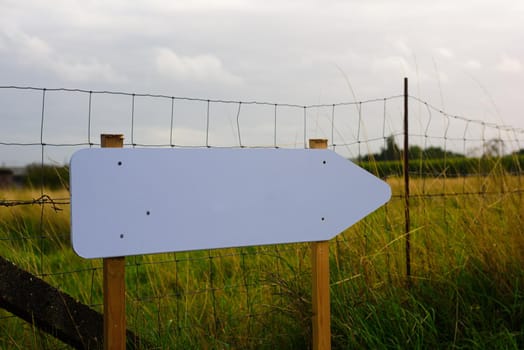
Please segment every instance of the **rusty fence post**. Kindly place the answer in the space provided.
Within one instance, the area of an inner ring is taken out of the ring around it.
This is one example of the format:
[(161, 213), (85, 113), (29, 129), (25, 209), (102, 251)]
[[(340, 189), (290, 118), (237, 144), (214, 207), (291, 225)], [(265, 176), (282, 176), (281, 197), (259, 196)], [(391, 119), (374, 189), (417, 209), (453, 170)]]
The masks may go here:
[(406, 266), (406, 275), (408, 288), (411, 286), (411, 248), (410, 225), (410, 206), (409, 171), (409, 139), (408, 116), (409, 108), (408, 79), (407, 76), (404, 80), (404, 139), (403, 162), (404, 191), (405, 223), (405, 244)]

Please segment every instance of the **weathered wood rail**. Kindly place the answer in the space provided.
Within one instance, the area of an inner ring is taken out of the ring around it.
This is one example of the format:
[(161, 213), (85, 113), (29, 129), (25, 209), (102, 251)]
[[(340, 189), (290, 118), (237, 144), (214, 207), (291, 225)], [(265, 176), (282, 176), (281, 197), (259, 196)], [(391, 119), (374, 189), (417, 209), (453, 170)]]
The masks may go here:
[[(88, 306), (79, 302), (69, 295), (60, 291), (43, 280), (17, 266), (0, 256), (0, 306), (14, 315), (34, 325), (65, 343), (77, 349), (103, 349), (103, 315), (92, 309)], [(126, 335), (126, 343), (127, 349), (151, 349), (151, 345), (141, 339), (128, 329)]]

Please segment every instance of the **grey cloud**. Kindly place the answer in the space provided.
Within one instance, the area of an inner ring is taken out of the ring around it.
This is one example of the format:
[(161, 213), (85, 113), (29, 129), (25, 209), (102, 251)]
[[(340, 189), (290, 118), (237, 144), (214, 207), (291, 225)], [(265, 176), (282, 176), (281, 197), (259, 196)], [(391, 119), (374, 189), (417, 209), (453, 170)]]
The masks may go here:
[(92, 80), (110, 82), (118, 82), (125, 81), (125, 78), (116, 72), (110, 64), (100, 62), (95, 58), (80, 58), (64, 53), (57, 52), (48, 42), (37, 36), (28, 34), (18, 30), (4, 30), (0, 33), (2, 40), (2, 49), (14, 62), (18, 62), (25, 67), (29, 71), (34, 69), (48, 71), (58, 76), (65, 81), (88, 81)]
[[(520, 1), (507, 1), (504, 6), (490, 1), (365, 1), (238, 1), (119, 1), (62, 1), (52, 6), (42, 1), (5, 1), (0, 4), (0, 70), (4, 85), (15, 84), (160, 93), (170, 95), (303, 104), (340, 102), (354, 99), (346, 84), (348, 80), (359, 100), (401, 94), (403, 77), (408, 76), (412, 82), (412, 93), (439, 105), (444, 95), (445, 107), (452, 113), (498, 122), (501, 118), (485, 107), (485, 101), (495, 100), (506, 123), (522, 127), (524, 122), (520, 115), (520, 95), (523, 47), (515, 44), (524, 41), (523, 8)], [(268, 127), (253, 119), (244, 121), (245, 130), (261, 130)], [(187, 135), (201, 137), (196, 124), (182, 125)], [(163, 119), (156, 125), (152, 125), (151, 135), (162, 135)], [(225, 129), (231, 134), (230, 120), (235, 112), (228, 110)], [(98, 118), (108, 118), (111, 114), (108, 106), (106, 112), (98, 114)], [(129, 110), (126, 104), (121, 115)]]

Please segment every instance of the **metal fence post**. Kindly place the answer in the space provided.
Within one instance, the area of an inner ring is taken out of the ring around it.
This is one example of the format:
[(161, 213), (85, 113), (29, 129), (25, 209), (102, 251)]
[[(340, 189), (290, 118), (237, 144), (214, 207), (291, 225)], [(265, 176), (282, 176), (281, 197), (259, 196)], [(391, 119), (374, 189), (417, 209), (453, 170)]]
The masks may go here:
[(411, 286), (411, 260), (410, 256), (411, 254), (410, 225), (410, 204), (409, 198), (410, 194), (409, 187), (409, 139), (408, 116), (409, 109), (408, 107), (409, 103), (408, 84), (408, 79), (406, 76), (404, 79), (404, 139), (403, 162), (404, 191), (405, 220), (405, 244), (406, 266), (407, 285)]

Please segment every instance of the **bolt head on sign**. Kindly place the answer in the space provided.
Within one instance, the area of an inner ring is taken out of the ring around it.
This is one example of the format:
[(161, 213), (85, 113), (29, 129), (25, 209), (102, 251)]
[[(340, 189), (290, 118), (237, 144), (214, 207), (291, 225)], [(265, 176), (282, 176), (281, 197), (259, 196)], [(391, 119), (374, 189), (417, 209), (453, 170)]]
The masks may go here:
[(153, 149), (91, 148), (78, 151), (73, 155), (70, 166), (72, 245), (78, 255), (87, 258), (97, 258), (232, 247), (329, 240), (372, 212), (388, 201), (392, 194), (389, 185), (331, 150), (250, 149)]

